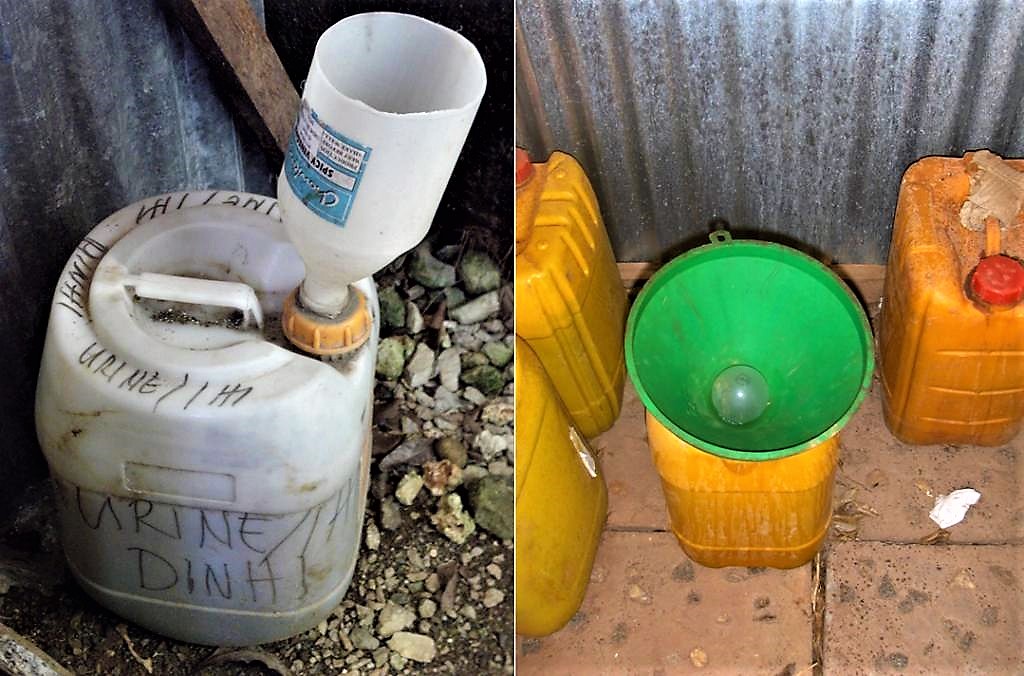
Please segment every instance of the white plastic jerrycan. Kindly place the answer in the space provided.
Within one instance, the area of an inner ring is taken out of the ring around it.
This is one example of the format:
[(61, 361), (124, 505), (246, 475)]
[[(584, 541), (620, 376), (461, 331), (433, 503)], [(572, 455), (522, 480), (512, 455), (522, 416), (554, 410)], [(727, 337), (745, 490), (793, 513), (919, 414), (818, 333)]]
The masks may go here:
[(305, 266), (283, 230), (274, 199), (236, 192), (207, 191), (164, 195), (129, 206), (106, 219), (83, 240), (62, 273), (53, 301), (37, 393), (36, 415), (39, 438), (56, 485), (63, 544), (72, 573), (91, 596), (114, 612), (156, 632), (181, 640), (213, 645), (247, 645), (281, 639), (315, 626), (334, 609), (350, 583), (358, 553), (368, 477), (371, 413), (379, 315), (374, 285), (369, 278), (354, 283), (366, 298), (375, 328), (366, 344), (337, 363), (328, 364), (289, 350), (276, 323), (284, 297), (303, 280)]

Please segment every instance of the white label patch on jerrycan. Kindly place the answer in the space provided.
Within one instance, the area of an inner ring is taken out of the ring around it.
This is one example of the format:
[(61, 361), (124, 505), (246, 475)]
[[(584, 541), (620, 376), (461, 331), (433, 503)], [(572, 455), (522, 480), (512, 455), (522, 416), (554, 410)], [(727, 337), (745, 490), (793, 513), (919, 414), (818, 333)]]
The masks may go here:
[(284, 638), (314, 626), (334, 609), (350, 583), (358, 552), (367, 487), (372, 397), (379, 316), (373, 281), (365, 278), (356, 284), (367, 298), (375, 326), (368, 344), (341, 362), (329, 365), (286, 348), (278, 323), (284, 297), (304, 279), (303, 263), (283, 232), (274, 199), (237, 192), (207, 191), (171, 194), (134, 204), (107, 218), (81, 242), (62, 273), (53, 301), (37, 392), (36, 415), (39, 438), (54, 480), (64, 549), (73, 574), (90, 595), (115, 612), (161, 634), (188, 641), (217, 645), (246, 645)]

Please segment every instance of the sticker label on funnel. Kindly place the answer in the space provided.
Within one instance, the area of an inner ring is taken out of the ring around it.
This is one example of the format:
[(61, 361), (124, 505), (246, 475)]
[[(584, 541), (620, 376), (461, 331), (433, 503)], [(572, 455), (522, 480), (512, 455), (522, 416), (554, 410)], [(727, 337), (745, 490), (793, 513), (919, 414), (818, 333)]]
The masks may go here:
[(346, 222), (372, 150), (340, 134), (322, 122), (304, 99), (289, 143), (285, 163), (287, 180), (294, 194), (312, 211), (326, 220), (342, 227)]

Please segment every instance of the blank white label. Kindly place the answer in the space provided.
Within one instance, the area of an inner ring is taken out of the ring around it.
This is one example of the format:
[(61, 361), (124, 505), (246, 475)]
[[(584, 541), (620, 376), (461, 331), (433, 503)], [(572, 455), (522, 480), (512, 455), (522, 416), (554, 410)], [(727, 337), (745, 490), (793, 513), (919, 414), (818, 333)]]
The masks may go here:
[(236, 496), (235, 477), (228, 474), (204, 472), (139, 463), (128, 462), (124, 463), (124, 484), (127, 489), (137, 493), (189, 498), (227, 503), (235, 502)]

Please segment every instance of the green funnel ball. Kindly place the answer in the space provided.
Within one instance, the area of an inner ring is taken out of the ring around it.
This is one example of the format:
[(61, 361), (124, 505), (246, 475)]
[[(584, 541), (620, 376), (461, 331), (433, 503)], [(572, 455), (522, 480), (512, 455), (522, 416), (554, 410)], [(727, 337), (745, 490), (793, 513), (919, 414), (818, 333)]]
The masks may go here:
[(826, 441), (840, 430), (860, 404), (869, 388), (874, 367), (870, 327), (858, 301), (833, 272), (814, 259), (782, 245), (750, 240), (734, 242), (717, 232), (712, 244), (695, 249), (669, 262), (649, 281), (631, 309), (626, 334), (627, 370), (645, 406), (662, 424), (689, 444), (716, 455), (735, 459), (765, 460), (789, 456)]

